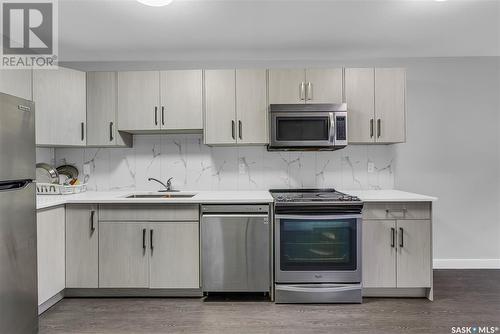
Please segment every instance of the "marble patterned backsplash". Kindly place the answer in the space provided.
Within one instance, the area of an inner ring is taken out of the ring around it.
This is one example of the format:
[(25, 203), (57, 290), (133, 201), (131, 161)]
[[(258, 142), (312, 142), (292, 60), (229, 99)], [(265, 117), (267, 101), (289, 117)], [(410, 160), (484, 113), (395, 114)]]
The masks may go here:
[[(391, 145), (352, 145), (339, 151), (307, 152), (268, 152), (265, 146), (213, 147), (204, 145), (201, 135), (162, 134), (164, 135), (135, 135), (133, 148), (56, 148), (53, 155), (41, 150), (37, 151), (37, 162), (52, 162), (40, 159), (55, 159), (56, 165), (71, 164), (78, 168), (89, 189), (95, 191), (120, 190), (157, 190), (161, 187), (156, 183), (147, 181), (150, 176), (164, 181), (171, 176), (174, 189), (185, 190), (265, 190), (273, 188), (332, 187), (343, 189), (392, 189), (394, 185), (394, 176), (393, 165), (394, 151)], [(373, 163), (373, 172), (368, 173), (368, 164)]]

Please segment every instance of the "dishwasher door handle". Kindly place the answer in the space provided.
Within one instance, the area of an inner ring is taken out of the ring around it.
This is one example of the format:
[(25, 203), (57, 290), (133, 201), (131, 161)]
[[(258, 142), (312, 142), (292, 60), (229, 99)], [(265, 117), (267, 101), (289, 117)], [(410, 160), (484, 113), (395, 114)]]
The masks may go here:
[(203, 214), (202, 217), (203, 219), (204, 217), (211, 218), (268, 218), (269, 216), (269, 214)]

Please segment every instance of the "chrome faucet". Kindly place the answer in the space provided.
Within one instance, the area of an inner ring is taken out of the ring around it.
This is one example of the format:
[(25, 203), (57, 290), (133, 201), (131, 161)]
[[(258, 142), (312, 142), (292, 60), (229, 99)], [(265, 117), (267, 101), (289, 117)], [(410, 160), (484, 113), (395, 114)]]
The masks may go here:
[(166, 184), (159, 180), (155, 178), (148, 178), (148, 181), (154, 181), (162, 185), (165, 189), (159, 190), (159, 192), (170, 192), (177, 191), (172, 189), (172, 185), (171, 181), (173, 178), (174, 177), (170, 177), (167, 181)]

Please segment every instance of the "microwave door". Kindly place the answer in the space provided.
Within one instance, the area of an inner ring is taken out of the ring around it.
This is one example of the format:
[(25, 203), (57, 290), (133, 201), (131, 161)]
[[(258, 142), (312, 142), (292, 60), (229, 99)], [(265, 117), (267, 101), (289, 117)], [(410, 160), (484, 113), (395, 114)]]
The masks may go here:
[(272, 118), (272, 133), (271, 144), (275, 147), (331, 147), (334, 143), (334, 113), (329, 113), (320, 112), (318, 113), (273, 113)]

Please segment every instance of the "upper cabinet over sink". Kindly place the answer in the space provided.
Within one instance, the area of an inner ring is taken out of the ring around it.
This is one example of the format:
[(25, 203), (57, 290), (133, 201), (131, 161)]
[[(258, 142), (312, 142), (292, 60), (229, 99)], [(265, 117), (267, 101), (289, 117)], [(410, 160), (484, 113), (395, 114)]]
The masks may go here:
[(341, 103), (343, 94), (342, 87), (342, 68), (334, 69), (269, 69), (269, 104), (275, 104), (317, 103)]
[(202, 70), (178, 70), (174, 71), (142, 71), (118, 72), (118, 130), (134, 133), (157, 131), (201, 131), (203, 127), (202, 104)]
[(405, 142), (406, 138), (405, 124), (406, 100), (406, 74), (404, 69), (398, 68), (345, 68), (345, 99), (348, 109), (348, 129), (349, 143), (379, 143), (384, 144)]

